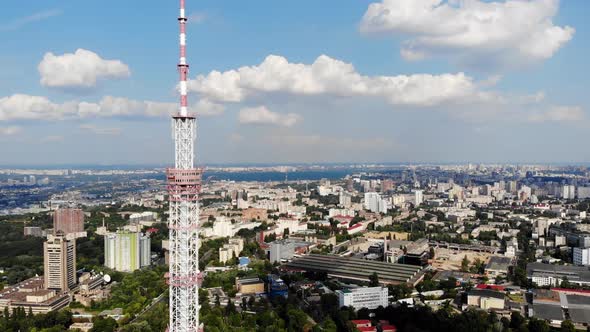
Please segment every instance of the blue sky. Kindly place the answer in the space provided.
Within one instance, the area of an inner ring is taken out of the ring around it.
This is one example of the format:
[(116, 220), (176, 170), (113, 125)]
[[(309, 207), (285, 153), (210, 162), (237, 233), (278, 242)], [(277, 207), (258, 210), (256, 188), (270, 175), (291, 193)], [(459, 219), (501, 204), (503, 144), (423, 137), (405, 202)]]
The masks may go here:
[[(191, 103), (199, 118), (197, 159), (203, 163), (368, 162), (590, 162), (590, 154), (585, 144), (590, 138), (588, 88), (589, 27), (584, 16), (590, 8), (587, 0), (451, 1), (432, 0), (310, 1), (186, 1), (191, 20), (188, 29), (188, 55), (191, 66)], [(168, 164), (172, 159), (169, 112), (175, 111), (178, 49), (177, 5), (175, 1), (37, 1), (29, 2), (5, 0), (0, 15), (0, 153), (0, 164)]]

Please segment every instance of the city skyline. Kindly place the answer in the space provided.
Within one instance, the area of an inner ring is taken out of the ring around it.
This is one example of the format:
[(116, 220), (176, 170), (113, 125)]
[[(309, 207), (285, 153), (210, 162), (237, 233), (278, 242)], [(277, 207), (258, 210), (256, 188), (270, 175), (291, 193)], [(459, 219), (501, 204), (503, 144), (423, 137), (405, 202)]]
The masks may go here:
[[(200, 1), (189, 14), (190, 106), (200, 114), (198, 136), (208, 138), (196, 147), (200, 162), (207, 164), (374, 162), (469, 162), (574, 163), (590, 161), (590, 154), (582, 148), (589, 137), (586, 110), (589, 104), (584, 95), (588, 26), (582, 15), (590, 4), (582, 1), (460, 1), (372, 1), (360, 2), (323, 1), (320, 5), (307, 1), (280, 5), (267, 1), (241, 5), (225, 1)], [(25, 4), (10, 0), (0, 15), (0, 40), (6, 46), (0, 56), (0, 150), (0, 165), (103, 164), (166, 164), (171, 158), (172, 144), (168, 114), (177, 111), (174, 76), (176, 31), (168, 22), (178, 14), (163, 4), (143, 4), (130, 23), (128, 14), (141, 6), (135, 1), (80, 5), (69, 0)], [(515, 24), (522, 15), (529, 18), (528, 24)]]

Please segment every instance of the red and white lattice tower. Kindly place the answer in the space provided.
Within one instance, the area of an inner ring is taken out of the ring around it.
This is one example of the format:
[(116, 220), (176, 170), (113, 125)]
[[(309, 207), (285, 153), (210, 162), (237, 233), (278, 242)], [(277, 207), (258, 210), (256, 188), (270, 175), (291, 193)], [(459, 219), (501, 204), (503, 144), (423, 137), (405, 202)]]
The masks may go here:
[(199, 324), (199, 301), (198, 294), (200, 278), (198, 263), (199, 238), (198, 233), (199, 211), (199, 196), (201, 187), (202, 169), (194, 167), (194, 146), (196, 134), (196, 117), (188, 112), (187, 87), (188, 64), (186, 60), (186, 27), (187, 19), (185, 11), (185, 0), (180, 0), (180, 14), (178, 19), (180, 26), (180, 60), (178, 66), (180, 77), (180, 111), (173, 116), (173, 134), (175, 142), (175, 167), (167, 170), (167, 174), (170, 210), (169, 221), (169, 271), (167, 275), (169, 291), (170, 318), (168, 332), (194, 332), (202, 330)]

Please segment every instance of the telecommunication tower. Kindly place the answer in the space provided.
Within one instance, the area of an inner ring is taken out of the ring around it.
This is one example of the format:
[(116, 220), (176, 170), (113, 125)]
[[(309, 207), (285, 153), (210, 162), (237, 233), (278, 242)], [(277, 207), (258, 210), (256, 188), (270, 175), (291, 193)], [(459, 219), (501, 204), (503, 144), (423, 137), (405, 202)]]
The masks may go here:
[(203, 170), (194, 166), (195, 157), (194, 152), (194, 147), (196, 135), (196, 116), (188, 112), (187, 91), (187, 79), (189, 66), (186, 59), (186, 27), (187, 19), (185, 11), (185, 0), (180, 0), (180, 14), (178, 19), (180, 27), (180, 60), (178, 66), (180, 77), (179, 89), (180, 93), (180, 111), (172, 116), (173, 126), (173, 135), (175, 143), (175, 167), (167, 169), (167, 177), (170, 209), (169, 218), (169, 271), (166, 276), (169, 287), (169, 310), (170, 316), (168, 332), (194, 332), (203, 330), (199, 323), (199, 299), (198, 294), (201, 277), (198, 264), (199, 237), (198, 233), (199, 211), (199, 198)]

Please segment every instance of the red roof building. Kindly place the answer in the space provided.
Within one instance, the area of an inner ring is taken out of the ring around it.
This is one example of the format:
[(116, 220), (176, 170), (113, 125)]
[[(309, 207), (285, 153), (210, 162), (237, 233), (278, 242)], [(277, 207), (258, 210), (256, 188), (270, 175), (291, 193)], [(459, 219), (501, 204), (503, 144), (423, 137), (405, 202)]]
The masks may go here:
[(362, 327), (371, 327), (371, 321), (369, 320), (351, 320), (351, 321), (357, 328)]
[(377, 331), (376, 327), (371, 327), (371, 326), (369, 327), (357, 327), (357, 331), (358, 330), (361, 332), (377, 332)]
[(384, 325), (381, 327), (382, 331), (383, 332), (396, 332), (396, 326), (392, 325)]

